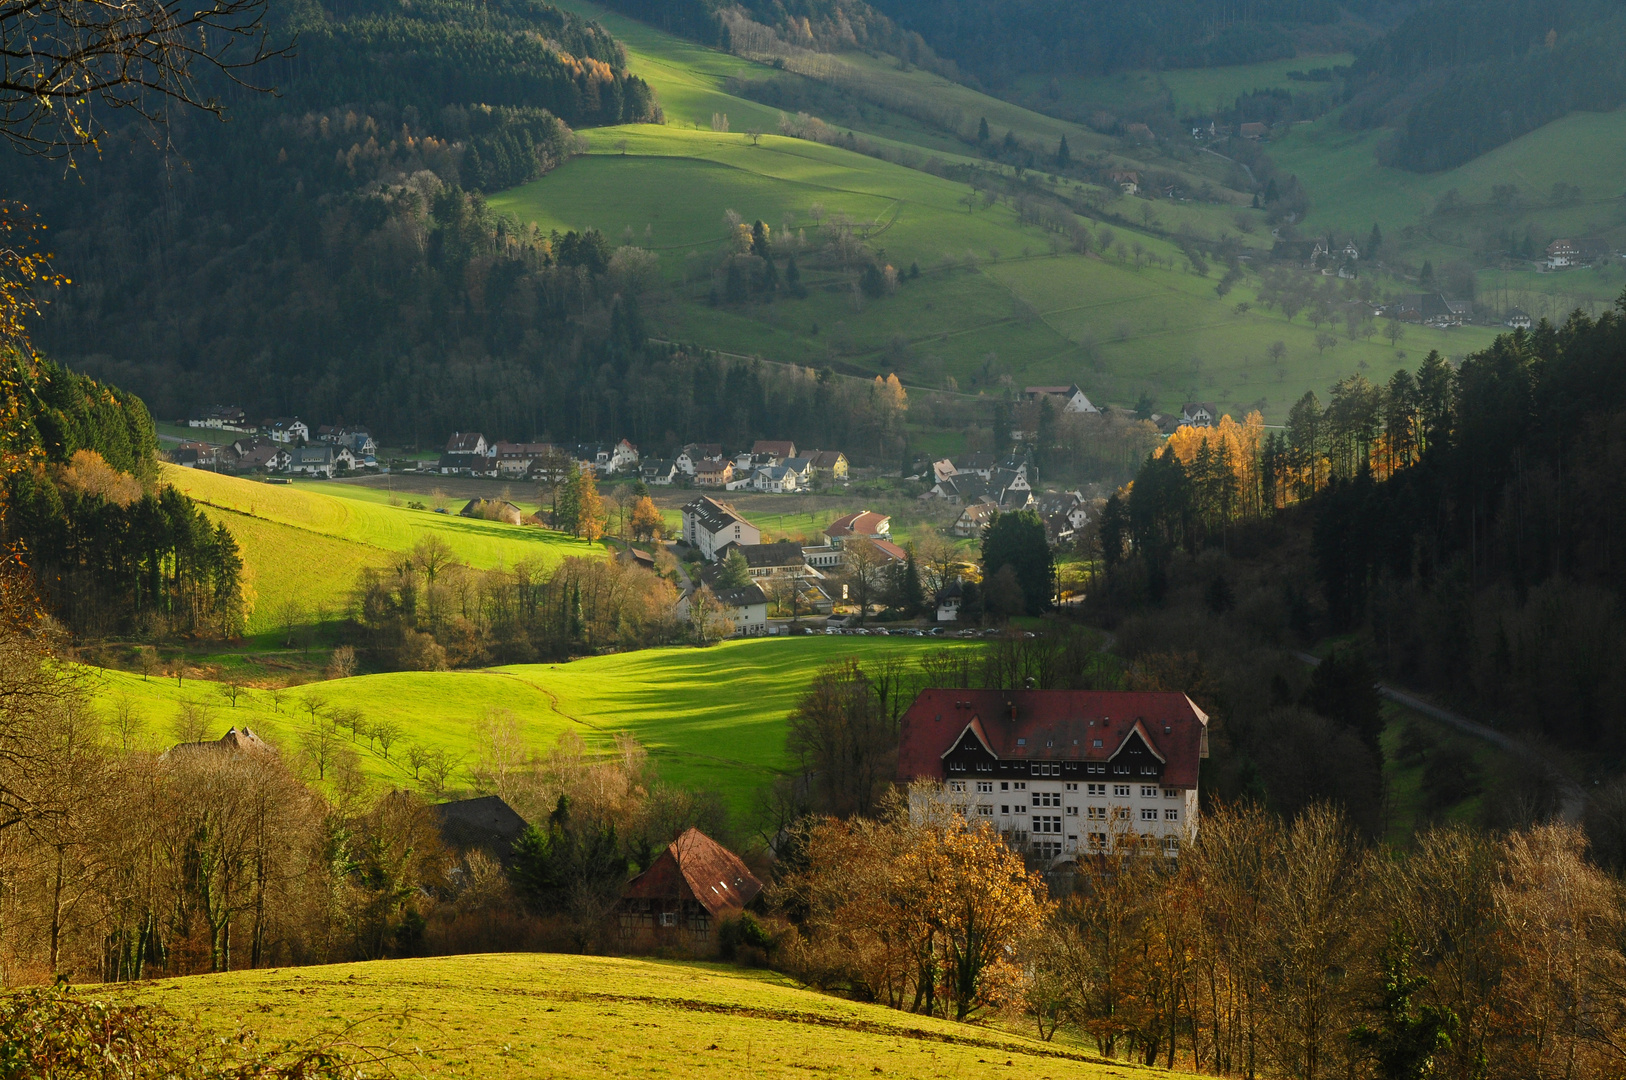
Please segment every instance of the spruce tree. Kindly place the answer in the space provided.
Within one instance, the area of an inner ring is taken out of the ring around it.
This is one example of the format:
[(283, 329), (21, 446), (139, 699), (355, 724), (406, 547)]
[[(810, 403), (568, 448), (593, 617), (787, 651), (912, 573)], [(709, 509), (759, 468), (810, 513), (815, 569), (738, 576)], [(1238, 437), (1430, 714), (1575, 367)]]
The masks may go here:
[(986, 118), (979, 119), (979, 126), (977, 138), (979, 143), (987, 143), (991, 136)]
[(1071, 162), (1071, 155), (1066, 136), (1062, 134), (1056, 154), (1056, 165), (1058, 169), (1065, 169), (1069, 167)]

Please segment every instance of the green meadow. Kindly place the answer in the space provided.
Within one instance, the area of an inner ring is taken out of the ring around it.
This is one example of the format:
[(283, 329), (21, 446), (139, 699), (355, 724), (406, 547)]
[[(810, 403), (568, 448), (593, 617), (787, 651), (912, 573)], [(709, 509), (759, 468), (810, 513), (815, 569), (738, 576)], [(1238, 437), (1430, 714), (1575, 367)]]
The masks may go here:
[(1236, 98), (1250, 91), (1277, 88), (1311, 92), (1328, 85), (1290, 80), (1288, 72), (1347, 65), (1353, 61), (1353, 54), (1310, 55), (1241, 65), (1161, 71), (1133, 70), (1098, 76), (1056, 76), (1052, 87), (1050, 76), (1026, 75), (1013, 80), (1014, 96), (1023, 101), (1064, 112), (1077, 112), (1089, 109), (1124, 109), (1168, 98), (1178, 115), (1198, 115), (1234, 105)]
[[(86, 669), (87, 689), (106, 716), (125, 706), (139, 719), (140, 738), (153, 747), (173, 742), (173, 719), (188, 702), (209, 709), (213, 738), (231, 726), (249, 726), (292, 755), (301, 735), (312, 726), (307, 702), (325, 711), (356, 711), (371, 724), (394, 722), (402, 734), (388, 754), (364, 737), (356, 741), (367, 776), (380, 783), (409, 786), (415, 779), (406, 759), (409, 746), (444, 751), (471, 767), (479, 756), (485, 727), (496, 713), (512, 714), (532, 749), (541, 752), (569, 730), (595, 750), (609, 750), (617, 733), (631, 733), (650, 751), (664, 780), (689, 787), (718, 790), (736, 816), (748, 813), (754, 792), (786, 766), (784, 721), (822, 666), (843, 658), (917, 660), (928, 649), (977, 647), (922, 639), (807, 636), (726, 642), (708, 649), (673, 647), (586, 658), (567, 663), (522, 665), (477, 671), (376, 673), (279, 690), (247, 689), (232, 706), (217, 681), (150, 677), (114, 670)], [(469, 777), (462, 768), (451, 778), (452, 787), (467, 787)]]
[[(590, 151), (531, 184), (489, 197), (493, 209), (548, 229), (594, 228), (657, 253), (664, 286), (647, 298), (646, 312), (659, 336), (713, 348), (865, 376), (896, 372), (908, 384), (997, 393), (1004, 382), (1078, 382), (1100, 401), (1128, 404), (1147, 394), (1166, 409), (1196, 397), (1238, 413), (1257, 407), (1278, 422), (1295, 399), (1359, 370), (1384, 377), (1402, 362), (1379, 336), (1318, 348), (1315, 327), (1258, 309), (1248, 279), (1223, 298), (1215, 290), (1219, 269), (1198, 277), (1167, 236), (1182, 231), (1209, 238), (1227, 234), (1261, 250), (1271, 242), (1262, 216), (1222, 183), (1227, 163), (1208, 154), (1180, 162), (888, 60), (853, 54), (802, 65), (836, 89), (863, 102), (870, 125), (844, 123), (889, 145), (912, 143), (915, 160), (970, 161), (973, 149), (902, 114), (909, 101), (923, 101), (1044, 146), (1067, 136), (1076, 157), (1096, 152), (1121, 165), (1162, 168), (1212, 186), (1214, 204), (1105, 196), (1117, 245), (1103, 255), (1055, 251), (1052, 234), (1023, 222), (1007, 203), (967, 208), (967, 187), (930, 171), (776, 134), (779, 114), (730, 93), (730, 79), (790, 78), (792, 74), (680, 40), (580, 0), (568, 5), (601, 21), (628, 44), (630, 66), (656, 86), (667, 122), (586, 132)], [(724, 245), (728, 211), (769, 225), (781, 254), (819, 246), (835, 215), (851, 219), (877, 256), (908, 274), (894, 295), (873, 301), (855, 297), (851, 276), (801, 260), (807, 298), (741, 305), (715, 304), (709, 261)], [(1169, 73), (1159, 78), (1191, 100), (1284, 81), (1289, 68), (1345, 61), (1343, 56), (1205, 72)], [(1448, 332), (1416, 328), (1400, 348), (1410, 359), (1433, 347), (1457, 356), (1489, 343), (1491, 332), (1471, 329)], [(1265, 360), (1277, 340), (1287, 351), (1281, 364)], [(729, 116), (729, 132), (711, 130), (713, 114)], [(1173, 260), (1173, 270), (1153, 266), (1143, 256)]]
[[(896, 371), (905, 381), (990, 391), (1007, 374), (1020, 383), (1078, 381), (1103, 401), (1132, 403), (1144, 392), (1167, 408), (1197, 397), (1239, 413), (1256, 406), (1278, 421), (1298, 396), (1362, 369), (1384, 377), (1400, 362), (1379, 336), (1319, 350), (1309, 322), (1236, 305), (1254, 299), (1247, 281), (1223, 298), (1216, 294), (1215, 278), (1193, 275), (1169, 242), (1116, 229), (1133, 246), (1105, 257), (1051, 252), (1047, 237), (1002, 204), (967, 212), (963, 186), (932, 175), (815, 143), (765, 134), (758, 145), (736, 134), (642, 125), (592, 133), (591, 153), (526, 186), (491, 197), (492, 207), (550, 228), (590, 226), (656, 249), (669, 286), (649, 310), (666, 337), (768, 358), (876, 375)], [(710, 277), (684, 282), (690, 254), (720, 245), (727, 210), (769, 223), (776, 234), (818, 235), (814, 206), (872, 225), (872, 242), (894, 266), (919, 266), (922, 275), (880, 301), (855, 303), (849, 281), (832, 274), (805, 273), (809, 297), (734, 308), (709, 304)], [(1415, 355), (1434, 347), (1456, 356), (1488, 344), (1494, 334), (1478, 328), (1443, 331), (1412, 328), (1402, 350)], [(1136, 262), (1134, 247), (1175, 261), (1171, 270)], [(1279, 339), (1287, 351), (1282, 365), (1267, 361), (1267, 349)]]
[(254, 604), (247, 631), (257, 635), (281, 626), (290, 601), (301, 606), (307, 619), (342, 609), (363, 567), (386, 565), (394, 555), (411, 550), (422, 539), (432, 535), (444, 541), (458, 557), (479, 569), (510, 566), (524, 560), (550, 567), (569, 556), (602, 557), (602, 547), (545, 529), (457, 517), (455, 505), (449, 515), (389, 504), (390, 494), (346, 484), (307, 482), (279, 485), (164, 465), (162, 479), (201, 503), (214, 520), (225, 523), (242, 549)]
[(1047, 1042), (987, 1026), (960, 1024), (808, 991), (781, 974), (705, 964), (548, 954), (495, 954), (445, 958), (396, 960), (196, 976), (141, 984), (131, 997), (161, 1005), (224, 1036), (251, 1029), (263, 1042), (362, 1046), (400, 1054), (401, 1074), (479, 1080), (750, 1075), (759, 1078), (888, 1076), (931, 1080), (987, 1073), (1029, 1080), (1163, 1074), (1123, 1062), (1107, 1061), (1063, 1041)]

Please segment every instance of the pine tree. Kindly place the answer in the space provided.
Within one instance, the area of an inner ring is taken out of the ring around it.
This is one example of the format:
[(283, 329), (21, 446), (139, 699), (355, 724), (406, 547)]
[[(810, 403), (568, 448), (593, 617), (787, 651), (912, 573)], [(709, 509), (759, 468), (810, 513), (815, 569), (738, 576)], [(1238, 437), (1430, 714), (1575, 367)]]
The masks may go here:
[(987, 143), (991, 136), (986, 118), (979, 119), (979, 126), (977, 138), (978, 142), (983, 144)]
[(1383, 243), (1383, 237), (1378, 224), (1374, 222), (1368, 238), (1366, 258), (1370, 259), (1375, 258)]
[(907, 556), (905, 564), (900, 570), (900, 579), (898, 587), (898, 597), (899, 605), (907, 614), (912, 616), (921, 612), (925, 607), (925, 596), (915, 555), (914, 545), (910, 544), (906, 549)]
[(1058, 169), (1065, 169), (1069, 167), (1071, 162), (1071, 155), (1066, 136), (1062, 134), (1056, 154), (1056, 165)]
[(581, 471), (572, 460), (570, 464), (571, 474), (559, 488), (556, 493), (553, 525), (555, 529), (578, 536), (581, 506)]

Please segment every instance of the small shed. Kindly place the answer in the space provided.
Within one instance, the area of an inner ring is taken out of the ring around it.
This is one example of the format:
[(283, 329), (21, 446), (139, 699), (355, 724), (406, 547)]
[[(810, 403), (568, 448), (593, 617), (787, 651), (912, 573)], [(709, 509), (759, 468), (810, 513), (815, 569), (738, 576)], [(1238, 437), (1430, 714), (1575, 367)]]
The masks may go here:
[(631, 880), (625, 888), (615, 914), (620, 945), (626, 949), (675, 948), (702, 955), (716, 954), (718, 947), (717, 923), (741, 913), (764, 888), (739, 857), (692, 826), (678, 837), (645, 871)]

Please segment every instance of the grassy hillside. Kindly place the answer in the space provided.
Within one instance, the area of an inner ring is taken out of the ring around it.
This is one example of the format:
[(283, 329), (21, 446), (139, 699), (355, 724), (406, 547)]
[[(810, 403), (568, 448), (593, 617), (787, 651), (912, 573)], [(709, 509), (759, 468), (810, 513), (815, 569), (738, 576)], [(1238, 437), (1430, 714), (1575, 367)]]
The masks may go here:
[[(530, 185), (491, 198), (492, 206), (547, 227), (592, 226), (658, 250), (669, 291), (649, 309), (659, 331), (679, 340), (815, 366), (832, 362), (870, 374), (897, 371), (907, 382), (994, 391), (1004, 375), (1018, 383), (1078, 381), (1102, 400), (1133, 403), (1143, 391), (1168, 407), (1193, 398), (1212, 399), (1237, 412), (1256, 406), (1279, 418), (1299, 395), (1363, 368), (1386, 375), (1397, 363), (1380, 337), (1317, 352), (1314, 329), (1302, 318), (1290, 323), (1277, 313), (1235, 310), (1238, 302), (1254, 299), (1246, 282), (1223, 299), (1215, 293), (1215, 278), (1190, 274), (1171, 242), (1116, 229), (1124, 241), (1176, 262), (1172, 270), (1136, 264), (1131, 248), (1107, 257), (1051, 252), (1047, 233), (1023, 224), (1006, 204), (966, 211), (962, 184), (836, 148), (768, 134), (756, 145), (739, 134), (643, 126), (594, 132), (591, 152)], [(726, 209), (768, 222), (776, 231), (817, 235), (813, 204), (868, 224), (873, 244), (897, 267), (919, 266), (923, 274), (883, 300), (855, 305), (848, 280), (807, 271), (808, 298), (732, 307), (709, 304), (710, 278), (683, 283), (686, 254), (720, 245)], [(1490, 332), (1472, 329), (1450, 332), (1415, 329), (1405, 345), (1410, 351), (1437, 347), (1457, 356), (1489, 342)], [(1284, 365), (1268, 363), (1266, 350), (1278, 339), (1287, 347)], [(1162, 216), (1166, 204), (1144, 204)]]
[(257, 634), (280, 626), (286, 604), (297, 601), (307, 614), (341, 609), (362, 568), (387, 564), (392, 554), (409, 551), (425, 536), (439, 536), (462, 559), (480, 569), (528, 561), (550, 566), (569, 556), (601, 557), (602, 547), (544, 529), (463, 518), (389, 504), (390, 494), (353, 486), (315, 482), (278, 485), (164, 465), (163, 478), (204, 505), (212, 517), (227, 524), (243, 550), (248, 581), (256, 597), (248, 632)]
[(1348, 65), (1355, 59), (1351, 53), (1304, 56), (1249, 64), (1204, 68), (1186, 68), (1163, 71), (1133, 70), (1098, 76), (1029, 74), (1014, 78), (1009, 95), (1036, 107), (1064, 114), (1100, 109), (1115, 110), (1167, 99), (1176, 115), (1199, 114), (1235, 105), (1236, 98), (1251, 91), (1277, 88), (1302, 89), (1316, 85), (1288, 79), (1289, 71)]
[[(1332, 118), (1294, 127), (1291, 134), (1271, 146), (1271, 154), (1285, 171), (1297, 174), (1310, 189), (1312, 204), (1307, 226), (1364, 236), (1375, 221), (1382, 226), (1391, 255), (1415, 267), (1430, 259), (1436, 268), (1461, 258), (1482, 266), (1484, 253), (1505, 249), (1497, 236), (1532, 237), (1538, 254), (1553, 237), (1605, 235), (1619, 243), (1626, 239), (1626, 109), (1603, 113), (1573, 113), (1456, 168), (1428, 175), (1380, 165), (1375, 154), (1385, 132), (1346, 132)], [(1520, 306), (1534, 314), (1560, 317), (1574, 306), (1597, 307), (1617, 299), (1626, 283), (1626, 268), (1538, 275), (1525, 261), (1516, 260), (1506, 269), (1481, 270), (1479, 288), (1496, 294), (1495, 306)], [(1514, 184), (1518, 194), (1512, 203), (1493, 201), (1493, 188)], [(1450, 192), (1455, 192), (1463, 208), (1435, 213)], [(1551, 190), (1561, 182), (1579, 193), (1554, 201)]]
[[(91, 671), (95, 701), (109, 714), (127, 702), (154, 746), (173, 742), (172, 720), (185, 702), (201, 703), (211, 710), (211, 729), (217, 735), (230, 726), (249, 725), (292, 754), (311, 723), (303, 702), (317, 699), (326, 710), (357, 710), (370, 722), (394, 721), (403, 734), (388, 756), (364, 740), (357, 743), (369, 777), (398, 786), (413, 782), (405, 751), (411, 744), (460, 756), (471, 766), (479, 754), (483, 727), (493, 710), (505, 710), (517, 718), (531, 748), (542, 751), (566, 730), (574, 730), (591, 746), (608, 749), (617, 733), (631, 732), (651, 751), (665, 780), (693, 787), (718, 789), (736, 814), (747, 811), (754, 791), (785, 765), (784, 721), (802, 692), (822, 665), (849, 656), (868, 661), (893, 655), (911, 661), (928, 648), (974, 647), (908, 639), (817, 636), (728, 642), (709, 649), (667, 648), (595, 657), (557, 665), (522, 665), (482, 671), (377, 674), (322, 682), (283, 691), (247, 690), (233, 708), (214, 681), (154, 679), (112, 670)], [(465, 787), (469, 778), (460, 770), (451, 783)]]
[(416, 1052), (412, 1065), (424, 1075), (493, 1080), (546, 1076), (627, 1077), (749, 1073), (755, 1077), (858, 1076), (944, 1077), (978, 1074), (997, 1064), (1001, 1076), (1041, 1078), (1121, 1076), (1144, 1071), (1120, 1062), (1106, 1063), (1076, 1048), (835, 998), (798, 988), (785, 976), (700, 964), (539, 954), (389, 961), (192, 977), (144, 985), (135, 993), (225, 1034), (247, 1026), (267, 1041), (320, 1039), (348, 1029), (347, 1042)]
[[(603, 21), (629, 48), (629, 65), (660, 92), (667, 123), (591, 131), (590, 152), (531, 184), (491, 197), (493, 208), (550, 229), (597, 227), (613, 239), (657, 251), (664, 284), (645, 307), (655, 334), (729, 351), (861, 374), (899, 373), (906, 383), (984, 393), (1003, 384), (1077, 380), (1101, 401), (1133, 403), (1145, 392), (1166, 408), (1197, 397), (1235, 411), (1258, 407), (1277, 420), (1296, 397), (1360, 369), (1386, 375), (1398, 362), (1379, 337), (1318, 352), (1312, 326), (1236, 305), (1255, 300), (1246, 281), (1224, 298), (1216, 294), (1217, 268), (1204, 278), (1191, 273), (1169, 235), (1231, 236), (1261, 248), (1270, 241), (1261, 216), (1222, 183), (1228, 163), (1212, 155), (1148, 151), (890, 61), (856, 55), (788, 61), (789, 73), (679, 40), (580, 0), (570, 7)], [(1024, 223), (1008, 203), (967, 210), (967, 187), (940, 175), (817, 143), (744, 131), (777, 132), (779, 113), (731, 93), (731, 81), (821, 77), (824, 92), (854, 106), (842, 124), (889, 146), (911, 145), (916, 165), (932, 155), (942, 168), (975, 160), (962, 140), (911, 118), (927, 100), (971, 128), (985, 115), (997, 140), (1007, 128), (1035, 145), (1051, 146), (1066, 134), (1074, 156), (1145, 168), (1137, 155), (1214, 191), (1213, 202), (1122, 198), (1063, 181), (1056, 190), (1104, 199), (1120, 246), (1104, 257), (1052, 252), (1054, 234)], [(902, 270), (918, 265), (922, 275), (881, 301), (855, 301), (849, 274), (802, 265), (807, 299), (716, 306), (707, 257), (723, 246), (728, 210), (767, 222), (780, 242), (798, 234), (816, 248), (832, 215), (847, 214), (881, 258)], [(1220, 95), (1246, 83), (1281, 81), (1280, 64), (1267, 71), (1172, 75), (1188, 96)], [(1488, 331), (1413, 331), (1403, 348), (1411, 354), (1434, 346), (1457, 356), (1489, 342)], [(1173, 260), (1174, 270), (1145, 266), (1136, 252)], [(1282, 365), (1264, 359), (1275, 340), (1287, 348)], [(731, 132), (712, 131), (713, 114), (727, 114)]]

